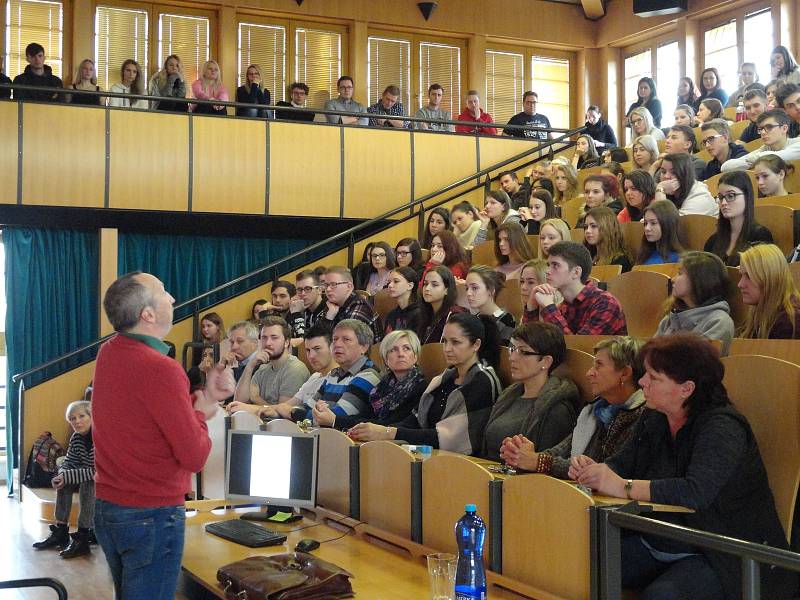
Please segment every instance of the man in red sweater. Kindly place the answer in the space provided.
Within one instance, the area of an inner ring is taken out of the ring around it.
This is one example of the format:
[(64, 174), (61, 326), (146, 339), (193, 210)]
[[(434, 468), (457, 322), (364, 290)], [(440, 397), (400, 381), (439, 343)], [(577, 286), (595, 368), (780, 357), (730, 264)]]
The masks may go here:
[(217, 402), (233, 393), (234, 385), (231, 377), (219, 366), (209, 374), (206, 388), (190, 396), (188, 378), (178, 362), (166, 356), (168, 346), (162, 342), (172, 325), (174, 299), (166, 292), (162, 283), (150, 274), (137, 272), (123, 276), (110, 286), (104, 297), (104, 309), (117, 334), (101, 347), (97, 357), (93, 394), (96, 497), (95, 530), (112, 574), (117, 598), (128, 600), (172, 600), (175, 595), (184, 545), (184, 495), (190, 488), (190, 474), (202, 470), (211, 448), (206, 422), (219, 408)]

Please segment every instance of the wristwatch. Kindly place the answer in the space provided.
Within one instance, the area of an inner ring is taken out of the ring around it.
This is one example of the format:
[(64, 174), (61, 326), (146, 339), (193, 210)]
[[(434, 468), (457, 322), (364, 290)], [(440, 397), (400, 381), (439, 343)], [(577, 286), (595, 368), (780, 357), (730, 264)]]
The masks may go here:
[(632, 489), (633, 485), (633, 480), (631, 479), (627, 479), (624, 488), (627, 499), (632, 499), (631, 494)]

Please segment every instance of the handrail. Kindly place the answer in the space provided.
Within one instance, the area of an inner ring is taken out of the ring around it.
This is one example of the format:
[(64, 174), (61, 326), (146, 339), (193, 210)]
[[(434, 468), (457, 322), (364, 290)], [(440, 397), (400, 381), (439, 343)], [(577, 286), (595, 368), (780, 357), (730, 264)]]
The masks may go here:
[[(585, 126), (581, 126), (557, 138), (541, 143), (534, 148), (525, 151), (456, 181), (419, 198), (352, 227), (331, 237), (304, 248), (218, 286), (174, 306), (175, 311), (199, 302), (212, 295), (225, 290), (251, 278), (274, 269), (285, 263), (341, 240), (348, 238), (362, 231), (373, 227), (399, 213), (411, 212), (402, 219), (390, 222), (387, 226), (392, 226), (418, 216), (420, 211), (410, 212), (414, 207), (421, 206), (428, 201), (489, 174), (505, 166), (552, 147), (556, 144), (568, 141), (570, 137), (585, 130)], [(84, 346), (12, 376), (12, 381), (16, 383), (31, 375), (93, 349), (109, 339), (115, 334), (110, 334)], [(441, 199), (430, 209), (484, 186), (484, 183), (476, 183), (473, 187), (460, 191), (454, 196)], [(541, 159), (537, 157), (521, 166), (526, 166)], [(426, 210), (423, 206), (422, 211)]]
[[(384, 115), (372, 113), (357, 113), (346, 111), (335, 111), (308, 107), (298, 108), (290, 106), (283, 106), (234, 102), (236, 101), (207, 100), (139, 94), (129, 94), (107, 91), (81, 90), (75, 90), (67, 88), (54, 88), (43, 86), (33, 86), (13, 84), (0, 84), (0, 89), (16, 89), (49, 93), (67, 96), (72, 95), (77, 95), (121, 98), (131, 100), (145, 100), (149, 102), (174, 102), (186, 104), (196, 104), (265, 110), (272, 111), (307, 113), (312, 112), (316, 114), (354, 117), (363, 118), (384, 118), (389, 117), (393, 120), (400, 120), (411, 123), (428, 123), (502, 129), (555, 133), (567, 133), (570, 129), (536, 127), (524, 125), (519, 125), (451, 120), (428, 119), (401, 115)], [(31, 100), (14, 98), (13, 100), (25, 102)], [(126, 107), (106, 107), (110, 108), (128, 108)]]

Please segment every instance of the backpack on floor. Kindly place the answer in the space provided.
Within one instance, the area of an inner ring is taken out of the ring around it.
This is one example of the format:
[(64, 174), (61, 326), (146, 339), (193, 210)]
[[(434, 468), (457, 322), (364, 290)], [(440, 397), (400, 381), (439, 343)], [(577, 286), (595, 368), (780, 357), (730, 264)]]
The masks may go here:
[(32, 447), (27, 464), (23, 484), (31, 488), (51, 488), (51, 481), (58, 471), (57, 458), (64, 457), (66, 453), (62, 446), (54, 439), (51, 432), (45, 430), (35, 441)]

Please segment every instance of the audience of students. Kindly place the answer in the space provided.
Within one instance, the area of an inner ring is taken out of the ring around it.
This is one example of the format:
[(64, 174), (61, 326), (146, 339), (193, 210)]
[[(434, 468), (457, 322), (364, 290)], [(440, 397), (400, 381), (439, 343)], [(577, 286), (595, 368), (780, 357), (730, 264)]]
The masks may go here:
[(643, 265), (670, 263), (677, 263), (680, 255), (684, 250), (679, 238), (679, 220), (680, 216), (678, 210), (670, 200), (655, 200), (644, 210), (643, 227), (643, 237), (636, 263)]
[(744, 251), (740, 256), (739, 270), (741, 275), (738, 285), (743, 303), (749, 305), (749, 310), (740, 336), (745, 338), (774, 339), (800, 339), (800, 293), (789, 270), (787, 262), (780, 248), (771, 244), (758, 244)]

